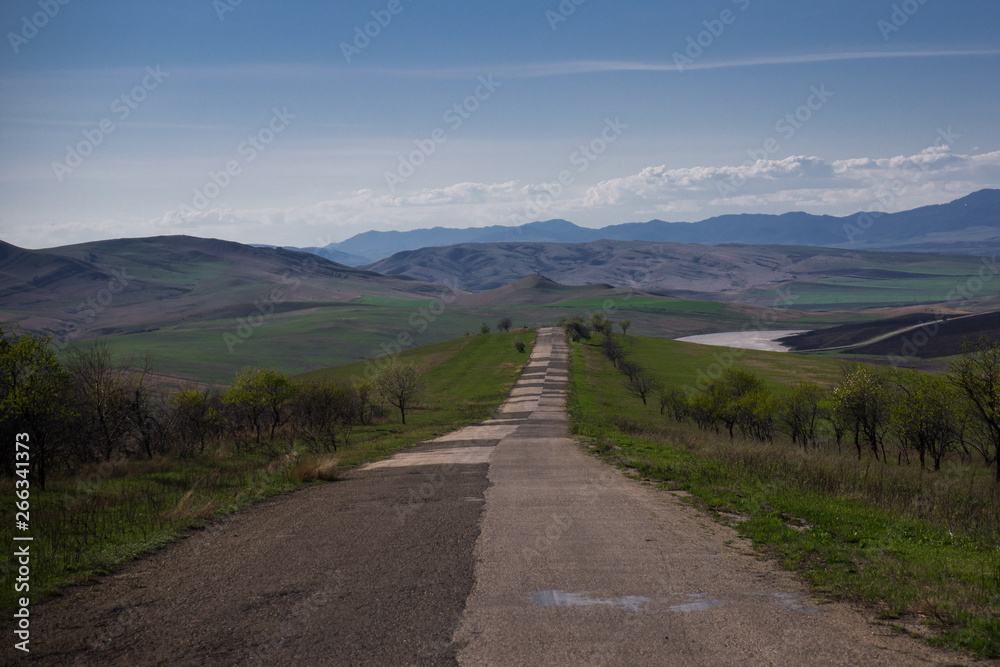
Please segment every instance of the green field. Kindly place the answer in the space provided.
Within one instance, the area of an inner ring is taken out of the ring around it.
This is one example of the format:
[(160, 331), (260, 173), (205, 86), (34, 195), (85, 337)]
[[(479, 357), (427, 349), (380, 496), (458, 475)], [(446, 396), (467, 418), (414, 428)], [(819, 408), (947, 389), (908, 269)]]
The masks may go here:
[[(245, 324), (245, 314), (233, 312), (210, 320), (183, 322), (113, 336), (114, 348), (123, 355), (141, 356), (149, 353), (154, 370), (163, 375), (198, 382), (227, 383), (241, 366), (269, 366), (290, 374), (354, 363), (398, 347), (412, 349), (478, 332), (483, 322), (495, 329), (500, 318), (511, 317), (514, 327), (552, 326), (562, 317), (581, 315), (588, 319), (592, 311), (606, 310), (613, 321), (629, 319), (633, 333), (664, 338), (741, 329), (761, 321), (751, 308), (719, 302), (642, 297), (631, 299), (581, 299), (556, 304), (509, 307), (433, 307), (433, 301), (367, 297), (356, 303), (298, 302), (283, 304), (255, 326)], [(841, 322), (845, 314), (829, 315), (787, 310), (758, 312), (774, 313), (763, 320), (767, 328), (808, 328)], [(80, 339), (74, 344), (86, 348), (94, 339)]]
[[(968, 286), (970, 281), (979, 288), (971, 290), (976, 298), (1000, 296), (1000, 280), (979, 280), (984, 260), (978, 257), (947, 255), (929, 255), (917, 253), (885, 253), (880, 255), (884, 261), (876, 265), (857, 267), (841, 276), (827, 277), (815, 280), (799, 279), (785, 286), (794, 299), (792, 308), (807, 310), (858, 310), (867, 308), (902, 307), (924, 304), (942, 304), (957, 298), (956, 288)], [(774, 294), (767, 290), (752, 290), (748, 295), (747, 302), (768, 305)], [(856, 275), (865, 273), (870, 271), (872, 275)]]
[[(949, 458), (939, 472), (921, 471), (919, 466), (888, 464), (855, 458), (852, 442), (839, 447), (830, 439), (823, 439), (819, 448), (806, 451), (780, 436), (772, 444), (730, 437), (661, 416), (655, 400), (647, 407), (625, 390), (621, 374), (604, 358), (596, 341), (572, 346), (570, 413), (574, 432), (597, 453), (610, 462), (633, 469), (668, 488), (686, 491), (695, 505), (718, 514), (782, 564), (801, 573), (820, 597), (855, 601), (870, 607), (887, 625), (943, 645), (988, 657), (1000, 657), (1000, 493), (987, 466)], [(624, 344), (630, 356), (661, 382), (676, 386), (695, 385), (699, 379), (714, 376), (731, 361), (758, 372), (779, 396), (790, 384), (807, 379), (829, 386), (838, 380), (839, 365), (833, 360), (788, 354), (731, 350), (630, 336)]]

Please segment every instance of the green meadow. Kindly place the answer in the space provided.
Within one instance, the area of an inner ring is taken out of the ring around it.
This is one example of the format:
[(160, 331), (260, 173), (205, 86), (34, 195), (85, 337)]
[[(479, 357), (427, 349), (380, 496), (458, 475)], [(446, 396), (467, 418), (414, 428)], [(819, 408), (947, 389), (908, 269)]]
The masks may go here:
[[(805, 328), (841, 322), (844, 314), (811, 313), (793, 310), (762, 311), (723, 302), (683, 300), (643, 296), (625, 299), (585, 298), (545, 305), (463, 307), (435, 304), (434, 300), (417, 300), (367, 296), (355, 302), (291, 302), (282, 304), (252, 327), (243, 311), (219, 313), (211, 319), (169, 323), (161, 326), (142, 325), (113, 338), (115, 348), (120, 354), (138, 357), (148, 354), (154, 371), (165, 376), (200, 383), (221, 384), (230, 381), (238, 369), (247, 365), (272, 367), (291, 375), (358, 362), (388, 351), (413, 349), (479, 332), (483, 322), (495, 330), (499, 320), (510, 316), (514, 327), (553, 326), (561, 317), (579, 315), (589, 318), (591, 312), (605, 310), (613, 320), (629, 319), (634, 333), (663, 338), (740, 329), (761, 321), (759, 313), (766, 313), (765, 328)], [(95, 339), (79, 339), (73, 344), (87, 348)]]

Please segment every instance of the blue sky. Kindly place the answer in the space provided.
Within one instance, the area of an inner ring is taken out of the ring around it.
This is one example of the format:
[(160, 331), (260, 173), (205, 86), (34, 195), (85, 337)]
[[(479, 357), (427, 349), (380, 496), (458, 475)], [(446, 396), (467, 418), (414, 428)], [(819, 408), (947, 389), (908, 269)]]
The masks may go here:
[(1000, 4), (983, 0), (841, 0), (836, 3), (747, 0), (680, 3), (579, 0), (489, 3), (382, 0), (346, 3), (246, 0), (149, 1), (6, 0), (0, 17), (0, 239), (34, 249), (97, 239), (180, 233), (259, 243), (324, 245), (366, 230), (480, 226), (562, 217), (589, 227), (651, 219), (691, 221), (726, 213), (805, 211), (838, 215), (873, 209), (899, 210), (956, 199), (982, 187), (1000, 187)]

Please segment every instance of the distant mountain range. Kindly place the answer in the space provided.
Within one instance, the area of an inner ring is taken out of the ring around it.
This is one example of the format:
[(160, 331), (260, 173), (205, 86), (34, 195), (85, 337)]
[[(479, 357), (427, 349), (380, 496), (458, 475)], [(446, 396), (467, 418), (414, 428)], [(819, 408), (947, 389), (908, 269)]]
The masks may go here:
[(1000, 250), (1000, 189), (985, 189), (947, 204), (923, 207), (898, 213), (882, 214), (871, 212), (838, 217), (795, 212), (778, 215), (755, 214), (727, 215), (692, 223), (674, 223), (657, 220), (614, 225), (598, 229), (587, 228), (559, 219), (521, 225), (455, 229), (439, 227), (408, 231), (370, 231), (321, 248), (300, 248), (340, 263), (355, 266), (372, 263), (404, 251), (469, 243), (578, 243), (602, 240), (668, 242), (709, 244), (738, 243), (794, 245), (857, 249), (874, 249), (986, 254)]
[[(472, 243), (405, 251), (361, 268), (388, 275), (404, 275), (427, 282), (444, 283), (474, 292), (494, 291), (527, 275), (538, 274), (563, 285), (605, 285), (682, 298), (717, 300), (772, 307), (781, 294), (795, 293), (797, 307), (851, 308), (860, 306), (872, 289), (881, 295), (872, 302), (890, 306), (949, 301), (948, 291), (993, 263), (970, 255), (852, 250), (803, 246), (728, 244), (710, 245), (601, 240), (583, 243)], [(1000, 286), (987, 281), (975, 297), (997, 295)]]

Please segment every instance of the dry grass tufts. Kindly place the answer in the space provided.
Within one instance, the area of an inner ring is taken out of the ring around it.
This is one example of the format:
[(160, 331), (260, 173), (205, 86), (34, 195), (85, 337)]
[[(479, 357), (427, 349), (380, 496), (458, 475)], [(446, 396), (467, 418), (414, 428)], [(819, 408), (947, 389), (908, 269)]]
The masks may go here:
[(338, 456), (326, 455), (316, 455), (312, 456), (302, 457), (297, 463), (295, 470), (295, 476), (298, 480), (303, 482), (324, 481), (332, 481), (336, 479), (340, 460)]
[(164, 512), (164, 518), (170, 521), (191, 522), (199, 522), (208, 520), (214, 515), (218, 508), (218, 504), (213, 499), (196, 499), (194, 490), (190, 490), (180, 499), (175, 507)]

